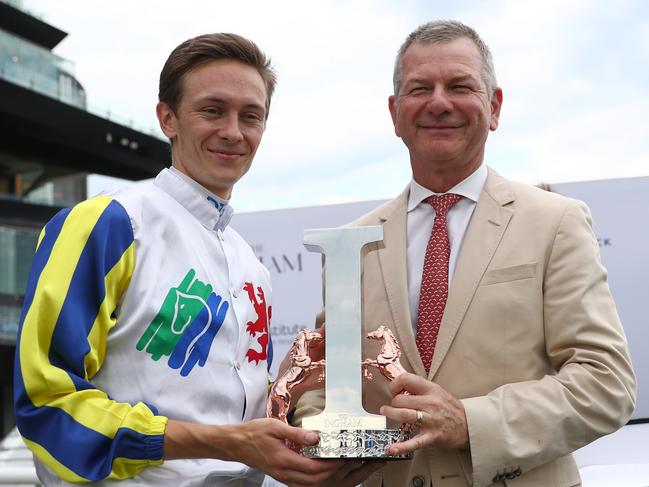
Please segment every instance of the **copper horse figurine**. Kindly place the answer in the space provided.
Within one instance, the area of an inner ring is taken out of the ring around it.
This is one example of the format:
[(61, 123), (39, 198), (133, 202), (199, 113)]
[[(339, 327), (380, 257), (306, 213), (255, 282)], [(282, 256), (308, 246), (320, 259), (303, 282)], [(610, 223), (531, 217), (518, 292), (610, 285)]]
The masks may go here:
[[(309, 354), (310, 344), (322, 342), (323, 338), (317, 331), (311, 330), (305, 328), (299, 332), (289, 352), (291, 366), (273, 385), (270, 392), (266, 410), (267, 417), (274, 417), (286, 423), (291, 401), (291, 390), (302, 382), (312, 373), (318, 373), (317, 383), (324, 382), (325, 366), (325, 360), (313, 361)], [(406, 371), (400, 363), (401, 349), (390, 329), (381, 325), (376, 331), (366, 334), (367, 338), (379, 341), (381, 345), (380, 351), (376, 359), (365, 359), (361, 364), (364, 377), (372, 381), (373, 376), (369, 368), (374, 367), (390, 382)], [(410, 427), (407, 425), (402, 425), (402, 429)]]
[[(314, 372), (320, 373), (316, 381), (320, 383), (324, 381), (324, 370), (325, 360), (313, 361), (309, 354), (309, 350), (310, 344), (321, 342), (324, 338), (316, 331), (305, 328), (299, 332), (289, 352), (291, 363), (291, 367), (280, 377), (276, 380), (271, 389), (267, 404), (266, 413), (267, 417), (275, 417), (286, 423), (291, 401), (291, 390), (296, 386), (304, 381), (308, 376)], [(276, 415), (274, 409), (277, 411)]]
[(376, 359), (365, 359), (361, 364), (363, 368), (364, 375), (368, 380), (372, 380), (373, 376), (369, 369), (370, 366), (377, 368), (381, 374), (390, 382), (406, 371), (400, 363), (401, 349), (396, 339), (390, 330), (382, 324), (378, 329), (367, 334), (367, 338), (380, 341), (381, 346), (380, 351)]

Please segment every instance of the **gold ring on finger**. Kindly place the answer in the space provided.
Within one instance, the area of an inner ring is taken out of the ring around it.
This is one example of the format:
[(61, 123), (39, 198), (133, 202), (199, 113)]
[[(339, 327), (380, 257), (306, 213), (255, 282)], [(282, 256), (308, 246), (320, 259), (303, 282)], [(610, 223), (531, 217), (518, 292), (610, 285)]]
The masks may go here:
[(423, 422), (424, 414), (421, 410), (416, 410), (416, 424), (420, 425)]

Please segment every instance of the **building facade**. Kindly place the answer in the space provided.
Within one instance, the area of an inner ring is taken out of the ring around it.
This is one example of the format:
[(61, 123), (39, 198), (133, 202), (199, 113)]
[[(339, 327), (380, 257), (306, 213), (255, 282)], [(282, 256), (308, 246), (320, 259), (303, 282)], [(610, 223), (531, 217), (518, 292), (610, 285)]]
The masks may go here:
[(0, 439), (13, 427), (12, 398), (13, 379), (12, 374), (16, 338), (27, 276), (41, 228), (60, 209), (86, 199), (86, 174), (93, 173), (134, 180), (154, 177), (170, 160), (168, 142), (158, 137), (116, 122), (88, 110), (85, 89), (74, 76), (74, 64), (51, 51), (67, 36), (65, 32), (45, 22), (28, 11), (20, 0), (0, 0)]

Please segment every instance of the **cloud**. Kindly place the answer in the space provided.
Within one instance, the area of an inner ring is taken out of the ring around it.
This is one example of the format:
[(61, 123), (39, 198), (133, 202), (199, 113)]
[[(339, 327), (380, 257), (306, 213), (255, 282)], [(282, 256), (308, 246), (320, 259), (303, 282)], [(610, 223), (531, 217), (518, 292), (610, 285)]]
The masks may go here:
[(394, 54), (408, 31), (431, 18), (456, 18), (474, 26), (492, 48), (499, 82), (505, 95), (500, 128), (489, 137), (486, 160), (506, 176), (534, 183), (647, 175), (648, 102), (645, 93), (649, 76), (646, 64), (649, 48), (649, 2), (617, 1), (614, 9), (599, 0), (498, 1), (484, 2), (469, 0), (452, 3), (409, 1), (395, 3), (384, 0), (304, 2), (296, 1), (244, 1), (227, 3), (199, 0), (184, 3), (116, 0), (96, 2), (29, 0), (33, 9), (44, 11), (55, 25), (71, 33), (58, 52), (77, 63), (77, 76), (88, 91), (89, 100), (148, 127), (157, 127), (154, 112), (159, 71), (170, 50), (187, 37), (210, 31), (233, 31), (250, 37), (271, 55), (279, 74), (279, 85), (273, 102), (268, 128), (252, 170), (234, 192), (237, 208), (264, 209), (366, 199), (383, 199), (399, 193), (410, 177), (407, 152), (394, 135), (387, 109)]
[(478, 28), (491, 45), (494, 53), (499, 82), (504, 90), (504, 101), (500, 127), (488, 143), (487, 160), (508, 176), (534, 183), (568, 181), (648, 175), (647, 165), (649, 122), (646, 117), (649, 102), (644, 94), (649, 78), (645, 60), (649, 44), (646, 40), (649, 27), (648, 7), (637, 2), (624, 1), (617, 3), (615, 10), (603, 2), (582, 0), (574, 2), (499, 2), (500, 9), (488, 11), (486, 7), (473, 13)]

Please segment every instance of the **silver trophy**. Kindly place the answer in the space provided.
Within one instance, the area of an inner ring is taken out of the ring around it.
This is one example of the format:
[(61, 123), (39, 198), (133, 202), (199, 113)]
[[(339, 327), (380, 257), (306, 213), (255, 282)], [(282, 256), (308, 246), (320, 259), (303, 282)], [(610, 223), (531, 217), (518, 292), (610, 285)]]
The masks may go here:
[(325, 408), (320, 414), (303, 418), (302, 427), (319, 432), (320, 440), (317, 445), (303, 447), (302, 454), (313, 458), (361, 458), (406, 459), (413, 457), (411, 453), (398, 456), (387, 456), (386, 449), (395, 442), (408, 440), (412, 434), (411, 425), (403, 425), (398, 429), (388, 429), (386, 416), (368, 413), (362, 406), (362, 385), (364, 377), (369, 380), (373, 378), (370, 368), (376, 368), (387, 380), (392, 380), (405, 371), (399, 361), (401, 351), (396, 339), (388, 328), (381, 326), (365, 338), (380, 341), (381, 348), (377, 358), (362, 361), (361, 250), (366, 244), (383, 241), (383, 230), (381, 226), (304, 230), (304, 244), (308, 250), (322, 253), (326, 256), (325, 271), (325, 307), (327, 326), (325, 341), (326, 356), (324, 360), (313, 361), (309, 355), (309, 346), (323, 339), (316, 331), (305, 329), (299, 333), (290, 351), (291, 366), (275, 383), (271, 390), (267, 408), (267, 416), (277, 418), (285, 422), (291, 398), (291, 389), (303, 382), (310, 374), (318, 374), (317, 380), (325, 382)]

